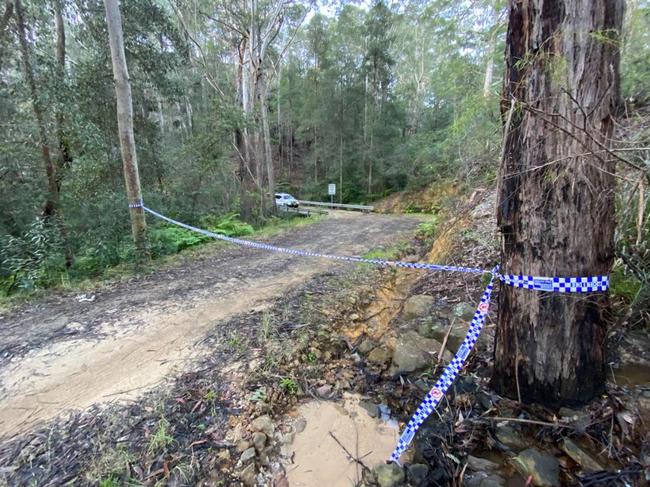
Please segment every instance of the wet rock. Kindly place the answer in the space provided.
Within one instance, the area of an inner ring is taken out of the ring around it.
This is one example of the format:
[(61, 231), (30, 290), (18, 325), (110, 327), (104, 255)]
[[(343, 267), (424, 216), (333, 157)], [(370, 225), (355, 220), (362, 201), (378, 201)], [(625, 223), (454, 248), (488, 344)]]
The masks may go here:
[(296, 433), (300, 433), (304, 431), (306, 427), (307, 421), (306, 423), (306, 419), (301, 417), (296, 420), (293, 425), (294, 430)]
[(375, 404), (369, 401), (360, 401), (359, 405), (368, 412), (369, 415), (374, 418), (378, 417), (380, 413), (378, 405)]
[(482, 458), (469, 455), (467, 458), (467, 462), (468, 468), (476, 472), (480, 472), (491, 471), (495, 470), (499, 468), (498, 464), (487, 459)]
[(559, 472), (559, 461), (553, 456), (534, 448), (530, 448), (523, 451), (513, 459), (513, 463), (516, 469), (525, 477), (532, 476), (533, 485), (540, 487), (554, 487), (560, 485)]
[(253, 435), (252, 439), (255, 450), (258, 452), (262, 451), (266, 443), (267, 437), (264, 433), (260, 432), (254, 432)]
[[(409, 331), (399, 338), (392, 357), (392, 366), (389, 372), (394, 375), (396, 374), (412, 372), (427, 366), (432, 363), (441, 347), (441, 344), (437, 340), (424, 338), (413, 331)], [(451, 360), (452, 356), (448, 351), (445, 351), (445, 359)]]
[(367, 354), (376, 346), (374, 342), (368, 338), (364, 338), (360, 344), (357, 349), (361, 354)]
[(528, 442), (524, 439), (516, 428), (506, 423), (499, 423), (495, 429), (495, 435), (498, 441), (504, 445), (515, 450), (520, 450), (528, 446)]
[(260, 431), (266, 434), (267, 436), (272, 437), (275, 429), (274, 424), (272, 420), (268, 415), (264, 415), (257, 418), (251, 424), (253, 431)]
[(494, 474), (488, 474), (484, 472), (480, 472), (466, 477), (464, 483), (465, 487), (506, 487), (507, 483), (503, 478), (498, 475)]
[(435, 300), (432, 296), (422, 295), (414, 295), (407, 299), (404, 305), (402, 313), (404, 319), (408, 320), (427, 316), (435, 302)]
[(386, 348), (381, 347), (377, 347), (369, 353), (368, 357), (368, 361), (377, 364), (384, 364), (390, 361), (392, 355), (390, 350)]
[(328, 384), (325, 384), (325, 385), (318, 387), (316, 391), (317, 395), (322, 398), (327, 399), (331, 397), (332, 395), (332, 386)]
[(424, 464), (413, 464), (408, 467), (408, 473), (409, 481), (416, 486), (425, 485), (426, 478), (430, 470), (428, 466)]
[(376, 479), (380, 487), (394, 487), (404, 482), (405, 478), (403, 469), (399, 466), (393, 463), (389, 464), (381, 464), (374, 468)]
[(569, 457), (582, 467), (585, 472), (594, 472), (602, 470), (604, 468), (586, 452), (570, 439), (566, 438), (562, 444), (562, 448)]
[[(433, 338), (444, 335), (447, 331), (449, 326), (449, 320), (445, 318), (436, 318), (428, 317), (418, 325), (417, 330), (418, 334), (424, 337), (429, 338)], [(452, 333), (453, 335), (453, 328)]]
[(245, 440), (241, 440), (236, 443), (236, 447), (235, 447), (237, 452), (240, 453), (244, 452), (246, 450), (251, 447), (251, 443)]
[(251, 464), (246, 467), (240, 472), (239, 476), (242, 482), (245, 486), (250, 487), (254, 486), (256, 483), (255, 476), (256, 478), (256, 469), (254, 464)]
[(250, 447), (243, 452), (240, 458), (240, 463), (244, 465), (250, 462), (254, 459), (256, 455), (256, 451), (254, 447)]
[(455, 305), (453, 309), (453, 314), (457, 317), (466, 320), (471, 320), (476, 312), (476, 305), (471, 304), (462, 302)]

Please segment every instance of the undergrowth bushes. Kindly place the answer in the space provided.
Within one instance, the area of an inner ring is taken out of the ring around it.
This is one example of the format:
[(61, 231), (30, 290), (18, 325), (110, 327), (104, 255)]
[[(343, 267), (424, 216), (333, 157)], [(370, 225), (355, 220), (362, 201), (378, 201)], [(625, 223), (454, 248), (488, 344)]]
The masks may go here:
[[(6, 236), (0, 238), (0, 296), (46, 288), (65, 283), (103, 276), (110, 269), (123, 264), (131, 264), (136, 260), (132, 241), (127, 237), (118, 241), (102, 234), (99, 230), (90, 231), (85, 238), (76, 238), (75, 260), (71, 268), (66, 268), (62, 242), (55, 226), (37, 217), (24, 234), (18, 237)], [(156, 223), (149, 226), (149, 236), (151, 258), (157, 258), (178, 253), (184, 249), (209, 241), (210, 237), (174, 226)], [(228, 214), (224, 216), (208, 215), (199, 220), (198, 225), (213, 232), (232, 237), (246, 236), (255, 233), (253, 226), (240, 220), (237, 214)], [(268, 220), (267, 224), (274, 225), (280, 220)]]

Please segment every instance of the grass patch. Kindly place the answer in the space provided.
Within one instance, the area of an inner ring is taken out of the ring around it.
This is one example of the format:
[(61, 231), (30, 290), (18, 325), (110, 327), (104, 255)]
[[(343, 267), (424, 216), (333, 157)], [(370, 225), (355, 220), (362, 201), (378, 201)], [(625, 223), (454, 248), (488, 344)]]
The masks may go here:
[(151, 455), (165, 452), (167, 448), (173, 444), (174, 440), (173, 436), (169, 433), (169, 422), (163, 418), (159, 422), (156, 430), (149, 439), (149, 443), (147, 451)]
[(280, 388), (284, 390), (288, 395), (294, 396), (298, 394), (300, 389), (296, 381), (290, 378), (286, 377), (280, 380), (279, 383)]
[(97, 483), (101, 486), (110, 487), (124, 485), (123, 479), (128, 478), (128, 473), (129, 465), (136, 462), (136, 456), (129, 452), (125, 446), (118, 446), (120, 447), (105, 449), (98, 458), (93, 461), (85, 476), (88, 481), (93, 483)]
[(390, 260), (394, 260), (398, 259), (409, 251), (410, 247), (409, 243), (405, 241), (386, 247), (382, 247), (369, 251), (361, 257), (368, 259)]

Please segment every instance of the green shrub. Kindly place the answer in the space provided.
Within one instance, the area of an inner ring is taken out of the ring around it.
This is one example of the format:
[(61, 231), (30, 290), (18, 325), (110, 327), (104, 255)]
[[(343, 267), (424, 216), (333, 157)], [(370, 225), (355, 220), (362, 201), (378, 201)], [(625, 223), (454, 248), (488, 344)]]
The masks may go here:
[(186, 248), (194, 246), (211, 239), (207, 236), (178, 227), (162, 226), (151, 228), (149, 234), (150, 246), (150, 250), (153, 257), (177, 253)]
[(434, 215), (432, 219), (426, 222), (419, 225), (416, 232), (417, 237), (424, 239), (429, 239), (434, 237), (436, 230), (438, 226), (438, 218)]
[(230, 237), (234, 237), (250, 235), (254, 233), (254, 228), (249, 224), (239, 220), (237, 213), (215, 218), (213, 216), (201, 218), (201, 225), (208, 228), (210, 231)]
[(10, 236), (0, 239), (0, 255), (4, 256), (0, 264), (0, 283), (3, 287), (4, 293), (8, 295), (16, 288), (27, 290), (44, 287), (54, 284), (65, 269), (60, 240), (58, 232), (54, 226), (47, 223), (41, 218), (37, 218), (30, 225), (28, 230), (22, 235), (18, 237)]
[(626, 302), (631, 303), (637, 298), (642, 288), (642, 283), (634, 276), (630, 273), (626, 273), (623, 267), (615, 266), (612, 271), (610, 281), (610, 288), (613, 295), (623, 298)]

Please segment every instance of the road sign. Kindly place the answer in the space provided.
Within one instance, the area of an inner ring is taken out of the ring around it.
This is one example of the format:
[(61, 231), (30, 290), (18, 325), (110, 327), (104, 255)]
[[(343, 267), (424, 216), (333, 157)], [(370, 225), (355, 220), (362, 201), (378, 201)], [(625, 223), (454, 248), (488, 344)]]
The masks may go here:
[(334, 184), (330, 183), (329, 185), (328, 183), (328, 195), (332, 195), (331, 196), (336, 194), (336, 184)]

